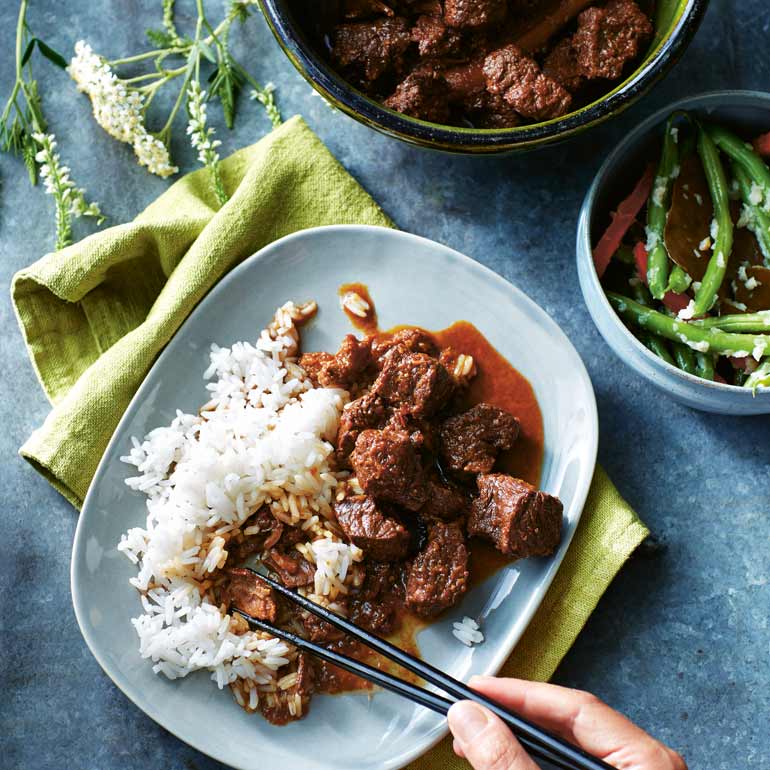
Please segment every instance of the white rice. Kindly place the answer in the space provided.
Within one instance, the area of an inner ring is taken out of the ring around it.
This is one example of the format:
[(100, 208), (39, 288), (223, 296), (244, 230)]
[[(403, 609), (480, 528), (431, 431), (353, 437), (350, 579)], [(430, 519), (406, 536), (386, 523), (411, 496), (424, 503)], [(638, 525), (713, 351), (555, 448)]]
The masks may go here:
[(484, 642), (484, 635), (479, 629), (479, 625), (472, 618), (465, 616), (462, 621), (453, 623), (453, 629), (452, 633), (460, 642), (469, 647)]
[(298, 348), (297, 322), (315, 310), (285, 304), (255, 344), (239, 341), (227, 349), (212, 345), (209, 365), (205, 372), (209, 400), (198, 415), (178, 412), (170, 425), (152, 430), (142, 442), (133, 437), (130, 452), (121, 460), (136, 467), (139, 474), (125, 481), (132, 489), (147, 495), (147, 523), (124, 534), (118, 547), (138, 569), (129, 582), (141, 592), (142, 613), (131, 620), (139, 638), (139, 654), (153, 661), (153, 671), (174, 679), (205, 668), (220, 688), (240, 680), (250, 680), (248, 701), (235, 689), (236, 698), (245, 708), (257, 708), (256, 686), (294, 681), (274, 673), (295, 656), (290, 645), (259, 632), (233, 633), (230, 616), (214, 605), (210, 579), (228, 562), (228, 541), (263, 504), (269, 504), (274, 515), (289, 524), (302, 527), (309, 535), (302, 551), (312, 556), (316, 566), (314, 593), (324, 598), (342, 591), (352, 563), (363, 558), (361, 550), (344, 543), (325, 525), (338, 481), (330, 462), (340, 414), (349, 394), (334, 388), (314, 388), (294, 359)]

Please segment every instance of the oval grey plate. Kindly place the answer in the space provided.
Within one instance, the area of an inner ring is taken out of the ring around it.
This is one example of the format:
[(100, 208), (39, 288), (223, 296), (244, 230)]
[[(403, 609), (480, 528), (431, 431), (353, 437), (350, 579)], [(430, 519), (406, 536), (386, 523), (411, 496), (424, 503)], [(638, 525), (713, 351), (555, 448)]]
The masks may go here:
[[(335, 226), (302, 231), (275, 242), (230, 272), (190, 315), (153, 366), (122, 419), (97, 470), (77, 526), (71, 570), (73, 604), (83, 636), (100, 665), (126, 695), (159, 724), (204, 753), (242, 770), (277, 770), (292, 764), (305, 770), (399, 768), (426, 750), (447, 733), (445, 720), (390, 693), (316, 697), (306, 719), (277, 728), (239, 708), (228, 691), (222, 691), (202, 672), (174, 682), (153, 674), (150, 662), (140, 658), (131, 619), (140, 611), (138, 596), (128, 583), (135, 569), (115, 548), (123, 531), (145, 522), (145, 498), (123, 485), (131, 469), (118, 461), (133, 434), (140, 437), (171, 420), (177, 408), (194, 412), (206, 399), (202, 376), (211, 342), (223, 345), (254, 339), (271, 318), (275, 308), (288, 300), (317, 299), (321, 311), (302, 333), (306, 349), (335, 350), (350, 326), (338, 303), (337, 288), (344, 282), (363, 281), (372, 292), (382, 329), (406, 323), (439, 330), (460, 319), (473, 322), (490, 341), (532, 383), (543, 413), (546, 444), (541, 486), (565, 501), (564, 542), (552, 558), (527, 560), (506, 567), (474, 589), (438, 623), (420, 633), (418, 640), (423, 657), (459, 679), (478, 673), (495, 673), (507, 658), (538, 607), (557, 570), (577, 526), (595, 467), (598, 427), (593, 389), (579, 355), (555, 323), (533, 302), (499, 276), (470, 259), (442, 245), (398, 231), (366, 226)], [(452, 623), (466, 615), (477, 618), (487, 639), (470, 650), (451, 635)]]

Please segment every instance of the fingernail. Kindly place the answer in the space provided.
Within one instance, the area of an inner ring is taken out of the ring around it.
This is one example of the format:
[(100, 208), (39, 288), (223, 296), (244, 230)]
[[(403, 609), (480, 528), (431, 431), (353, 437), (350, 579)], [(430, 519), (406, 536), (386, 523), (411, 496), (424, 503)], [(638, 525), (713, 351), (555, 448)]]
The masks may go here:
[(453, 734), (461, 743), (466, 745), (474, 741), (481, 732), (486, 728), (488, 721), (486, 711), (481, 707), (470, 701), (462, 701), (453, 705), (448, 714), (450, 726)]

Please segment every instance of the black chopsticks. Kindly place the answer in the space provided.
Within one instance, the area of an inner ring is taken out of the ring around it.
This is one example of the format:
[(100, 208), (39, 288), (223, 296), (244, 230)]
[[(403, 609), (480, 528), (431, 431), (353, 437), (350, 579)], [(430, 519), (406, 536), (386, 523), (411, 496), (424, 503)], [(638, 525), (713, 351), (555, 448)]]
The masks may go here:
[[(332, 651), (295, 634), (279, 628), (267, 622), (255, 618), (234, 606), (230, 609), (241, 616), (253, 627), (271, 634), (294, 645), (299, 649), (314, 655), (375, 684), (408, 699), (441, 715), (446, 716), (453, 702), (443, 697), (386, 673), (376, 668), (338, 652)], [(524, 738), (519, 739), (530, 754), (549, 763), (560, 770), (575, 770), (576, 765), (562, 760), (544, 748), (534, 744)]]
[[(506, 723), (530, 753), (566, 770), (615, 770), (610, 765), (519, 716), (436, 668), (404, 651), (392, 644), (360, 628), (353, 623), (300, 595), (260, 572), (251, 570), (255, 576), (262, 580), (283, 597), (324, 620), (457, 699), (471, 700), (488, 708)], [(330, 651), (303, 638), (255, 618), (233, 607), (242, 616), (253, 626), (285, 640), (308, 652), (437, 712), (445, 715), (453, 702), (339, 653)]]

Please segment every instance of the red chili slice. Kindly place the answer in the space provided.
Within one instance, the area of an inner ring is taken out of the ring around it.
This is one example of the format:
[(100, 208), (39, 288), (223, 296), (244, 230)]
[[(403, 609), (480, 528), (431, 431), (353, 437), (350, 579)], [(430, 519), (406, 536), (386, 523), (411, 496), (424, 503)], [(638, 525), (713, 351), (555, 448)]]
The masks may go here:
[(601, 280), (613, 256), (622, 243), (623, 239), (649, 197), (653, 182), (655, 170), (654, 165), (650, 164), (630, 195), (622, 201), (617, 210), (612, 215), (612, 221), (595, 248), (593, 254), (596, 271)]

